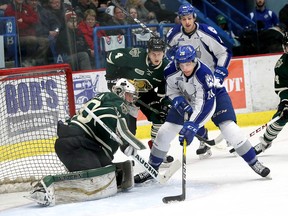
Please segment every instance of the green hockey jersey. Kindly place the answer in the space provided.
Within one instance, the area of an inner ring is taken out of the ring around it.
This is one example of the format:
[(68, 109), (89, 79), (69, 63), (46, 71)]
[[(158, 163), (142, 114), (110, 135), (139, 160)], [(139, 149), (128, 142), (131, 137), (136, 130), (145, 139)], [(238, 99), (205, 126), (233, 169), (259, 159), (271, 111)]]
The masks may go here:
[(286, 54), (284, 53), (279, 59), (276, 64), (274, 69), (275, 73), (274, 85), (276, 94), (280, 97), (280, 100), (287, 99), (288, 99), (288, 54)]
[(87, 113), (84, 109), (85, 106), (90, 110), (104, 122), (112, 131), (116, 133), (117, 121), (118, 118), (126, 118), (128, 113), (128, 108), (126, 102), (115, 94), (111, 92), (103, 92), (105, 93), (100, 93), (90, 100), (84, 104), (76, 114), (71, 119), (70, 124), (77, 125), (82, 128), (89, 137), (101, 146), (104, 151), (112, 158), (114, 154), (117, 150), (119, 145), (116, 141), (112, 139), (110, 134), (99, 124), (94, 120), (92, 116)]
[[(140, 48), (124, 48), (122, 49), (118, 49), (110, 52), (107, 57), (106, 74), (106, 78), (108, 82), (121, 78), (144, 81), (146, 82), (149, 95), (151, 101), (156, 100), (156, 96), (155, 92), (157, 89), (157, 94), (164, 96), (165, 94), (165, 81), (163, 72), (168, 63), (168, 59), (163, 59), (162, 63), (157, 66), (152, 66), (149, 61), (148, 54), (146, 49)], [(144, 97), (144, 94), (140, 92), (140, 97)], [(112, 86), (107, 86), (110, 88)]]

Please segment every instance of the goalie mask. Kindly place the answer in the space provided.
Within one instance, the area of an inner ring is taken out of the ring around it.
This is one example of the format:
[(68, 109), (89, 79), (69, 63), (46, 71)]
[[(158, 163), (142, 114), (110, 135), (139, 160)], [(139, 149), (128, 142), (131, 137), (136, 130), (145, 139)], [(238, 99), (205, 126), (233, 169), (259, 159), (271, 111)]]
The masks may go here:
[(288, 54), (288, 32), (285, 32), (282, 42), (282, 45), (284, 53)]
[(129, 103), (135, 103), (138, 98), (138, 93), (135, 86), (134, 85), (133, 81), (131, 81), (127, 79), (121, 78), (116, 83), (112, 88), (112, 92), (113, 92), (123, 99), (127, 101)]

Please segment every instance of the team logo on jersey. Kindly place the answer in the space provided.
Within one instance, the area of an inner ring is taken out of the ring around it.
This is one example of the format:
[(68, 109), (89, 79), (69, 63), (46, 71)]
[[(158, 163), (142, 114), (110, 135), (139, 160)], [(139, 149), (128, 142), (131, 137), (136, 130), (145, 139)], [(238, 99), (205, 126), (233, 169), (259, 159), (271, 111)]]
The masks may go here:
[(126, 104), (124, 103), (123, 103), (120, 105), (121, 111), (123, 114), (128, 114), (129, 112), (129, 110)]
[(129, 52), (129, 54), (133, 57), (139, 57), (139, 56), (141, 52), (139, 49), (140, 48), (132, 48)]
[(206, 76), (205, 74), (205, 80), (208, 87), (211, 88), (214, 86), (214, 80), (212, 75), (207, 74)]
[(281, 67), (281, 66), (283, 63), (283, 59), (281, 57), (277, 62), (275, 66), (275, 68), (277, 68)]

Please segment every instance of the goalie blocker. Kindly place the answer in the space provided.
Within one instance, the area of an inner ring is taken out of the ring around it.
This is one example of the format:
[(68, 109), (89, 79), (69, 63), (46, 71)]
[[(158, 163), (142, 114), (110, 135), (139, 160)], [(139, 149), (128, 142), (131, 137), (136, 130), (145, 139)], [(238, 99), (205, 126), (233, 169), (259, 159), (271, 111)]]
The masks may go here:
[(123, 162), (113, 164), (108, 166), (90, 170), (73, 172), (66, 174), (50, 176), (50, 175), (45, 177), (36, 184), (26, 198), (36, 202), (40, 205), (45, 206), (53, 206), (57, 204), (62, 204), (74, 202), (90, 201), (109, 197), (115, 195), (117, 191), (130, 190), (134, 185), (133, 174), (132, 161), (128, 160)]

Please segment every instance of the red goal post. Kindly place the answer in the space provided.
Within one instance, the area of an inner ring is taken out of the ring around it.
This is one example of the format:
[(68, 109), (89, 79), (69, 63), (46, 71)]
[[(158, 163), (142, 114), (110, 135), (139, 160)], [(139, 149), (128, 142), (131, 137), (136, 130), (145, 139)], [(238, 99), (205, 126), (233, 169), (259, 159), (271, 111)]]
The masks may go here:
[(75, 108), (73, 88), (72, 70), (68, 64), (56, 64), (52, 65), (23, 68), (12, 68), (0, 70), (0, 109), (1, 113), (0, 118), (0, 185), (0, 193), (6, 192), (26, 190), (22, 183), (29, 183), (39, 179), (47, 175), (61, 174), (66, 172), (64, 166), (55, 154), (54, 143), (57, 136), (56, 130), (58, 120), (64, 120), (75, 114)]

